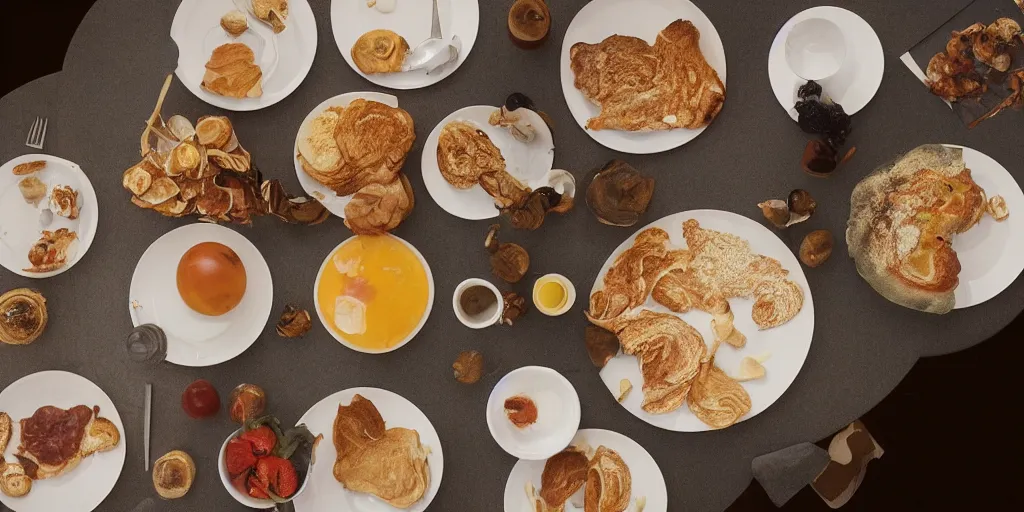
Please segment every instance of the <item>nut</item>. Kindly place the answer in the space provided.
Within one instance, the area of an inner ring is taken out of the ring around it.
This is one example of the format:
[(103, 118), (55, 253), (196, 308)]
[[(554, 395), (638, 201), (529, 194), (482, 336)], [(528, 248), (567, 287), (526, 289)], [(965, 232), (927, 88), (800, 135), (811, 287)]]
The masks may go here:
[(826, 230), (817, 230), (808, 234), (804, 239), (801, 244), (799, 252), (799, 257), (802, 262), (809, 267), (813, 268), (818, 266), (825, 262), (830, 256), (834, 245), (834, 239), (831, 233)]

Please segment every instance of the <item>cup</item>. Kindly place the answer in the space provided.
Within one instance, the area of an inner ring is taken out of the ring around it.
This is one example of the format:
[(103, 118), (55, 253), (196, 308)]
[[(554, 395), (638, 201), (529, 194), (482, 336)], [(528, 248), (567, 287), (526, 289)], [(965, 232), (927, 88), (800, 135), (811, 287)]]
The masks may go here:
[(825, 18), (811, 18), (796, 23), (790, 30), (785, 41), (785, 57), (788, 66), (793, 73), (805, 80), (822, 80), (833, 76), (841, 69), (847, 54), (846, 42), (839, 26)]
[(535, 307), (544, 314), (550, 316), (559, 316), (565, 313), (573, 306), (576, 296), (575, 286), (567, 278), (559, 274), (547, 274), (536, 280), (534, 284), (532, 297)]
[(458, 320), (469, 328), (480, 329), (494, 325), (500, 321), (504, 306), (504, 300), (499, 290), (493, 284), (483, 279), (471, 278), (465, 280), (457, 286), (453, 296), (453, 309)]

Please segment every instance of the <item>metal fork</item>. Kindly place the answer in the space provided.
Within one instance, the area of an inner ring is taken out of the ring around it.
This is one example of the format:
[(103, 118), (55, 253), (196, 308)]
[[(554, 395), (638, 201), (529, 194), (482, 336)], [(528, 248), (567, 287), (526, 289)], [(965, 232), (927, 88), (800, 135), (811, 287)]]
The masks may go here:
[(43, 149), (46, 133), (48, 121), (48, 118), (37, 117), (31, 127), (25, 144), (29, 147), (39, 150)]

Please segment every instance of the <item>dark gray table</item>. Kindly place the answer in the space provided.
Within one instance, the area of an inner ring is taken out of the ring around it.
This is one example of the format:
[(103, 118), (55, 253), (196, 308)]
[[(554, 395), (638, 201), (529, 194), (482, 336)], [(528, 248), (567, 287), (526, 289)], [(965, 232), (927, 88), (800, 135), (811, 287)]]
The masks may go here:
[[(871, 22), (886, 49), (886, 74), (876, 98), (854, 118), (856, 158), (829, 180), (812, 178), (799, 171), (799, 156), (806, 139), (776, 102), (767, 82), (767, 53), (776, 31), (792, 15), (819, 2), (803, 0), (697, 1), (721, 33), (728, 59), (728, 101), (707, 132), (680, 149), (657, 155), (624, 158), (657, 178), (658, 188), (646, 220), (689, 209), (718, 208), (761, 219), (755, 203), (799, 187), (810, 190), (820, 205), (813, 220), (780, 234), (794, 250), (809, 229), (829, 228), (840, 241), (830, 262), (807, 272), (817, 311), (815, 339), (804, 368), (788, 392), (769, 411), (724, 431), (689, 434), (661, 431), (630, 415), (611, 398), (587, 357), (582, 340), (584, 299), (565, 317), (551, 318), (532, 313), (515, 326), (478, 332), (461, 327), (450, 310), (450, 293), (462, 278), (489, 275), (482, 240), (489, 222), (468, 222), (446, 214), (428, 196), (419, 173), (421, 142), (438, 121), (455, 109), (474, 104), (498, 104), (511, 91), (525, 92), (555, 118), (556, 165), (578, 176), (619, 155), (594, 143), (571, 119), (559, 86), (558, 59), (563, 32), (583, 1), (552, 0), (553, 33), (544, 48), (527, 53), (508, 42), (504, 18), (510, 1), (481, 0), (480, 37), (466, 63), (453, 76), (428, 89), (396, 93), (417, 122), (418, 142), (405, 166), (419, 200), (412, 215), (395, 233), (416, 245), (430, 262), (436, 281), (436, 301), (430, 320), (412, 344), (388, 355), (360, 355), (340, 345), (318, 324), (305, 339), (281, 340), (270, 322), (254, 346), (238, 358), (215, 367), (195, 369), (166, 365), (151, 369), (128, 364), (121, 343), (132, 326), (125, 307), (131, 274), (140, 255), (160, 235), (193, 219), (168, 219), (132, 206), (121, 186), (121, 172), (138, 161), (138, 138), (164, 78), (176, 66), (176, 50), (167, 33), (178, 2), (104, 0), (93, 8), (75, 35), (61, 73), (37, 80), (0, 100), (0, 156), (5, 160), (30, 151), (21, 144), (32, 117), (47, 114), (51, 120), (46, 151), (79, 163), (91, 179), (100, 201), (100, 228), (89, 254), (69, 273), (39, 282), (0, 272), (0, 289), (34, 286), (48, 297), (52, 322), (43, 338), (29, 347), (0, 346), (0, 387), (35, 371), (64, 368), (93, 380), (112, 397), (125, 423), (128, 458), (121, 479), (100, 510), (125, 511), (154, 494), (142, 457), (143, 384), (154, 382), (153, 457), (181, 448), (195, 457), (199, 472), (194, 488), (184, 499), (156, 503), (158, 511), (242, 511), (221, 486), (216, 468), (219, 444), (235, 428), (225, 414), (206, 421), (191, 420), (180, 411), (180, 392), (196, 377), (212, 380), (225, 400), (233, 385), (251, 381), (267, 388), (273, 412), (291, 422), (325, 395), (357, 385), (390, 388), (416, 403), (435, 424), (443, 443), (447, 471), (432, 510), (500, 510), (505, 479), (515, 461), (490, 439), (483, 416), (489, 388), (506, 372), (529, 363), (554, 367), (572, 380), (583, 402), (582, 427), (611, 429), (632, 437), (652, 453), (666, 475), (672, 510), (722, 510), (749, 484), (751, 458), (798, 442), (821, 439), (867, 411), (893, 389), (919, 357), (958, 351), (990, 337), (1020, 312), (1024, 290), (1020, 280), (987, 304), (939, 317), (893, 306), (860, 280), (842, 242), (853, 184), (877, 165), (922, 143), (958, 143), (984, 151), (1022, 180), (1020, 113), (1004, 113), (970, 132), (900, 64), (897, 57), (959, 10), (967, 0), (838, 1)], [(297, 91), (277, 105), (259, 112), (230, 114), (242, 141), (267, 176), (298, 190), (290, 153), (299, 122), (322, 99), (348, 91), (381, 90), (351, 71), (332, 40), (328, 0), (311, 0), (320, 27), (316, 65)], [(268, 218), (240, 231), (262, 250), (275, 280), (275, 317), (286, 302), (297, 302), (312, 310), (312, 284), (323, 257), (350, 233), (337, 218), (317, 227), (296, 227)], [(532, 253), (531, 275), (562, 272), (586, 292), (609, 252), (633, 231), (599, 225), (584, 207), (563, 218), (551, 218), (539, 232), (505, 232)], [(483, 351), (492, 373), (469, 388), (451, 380), (450, 363), (466, 348)], [(175, 83), (163, 111), (194, 118), (218, 112)], [(516, 290), (528, 293), (529, 277)]]

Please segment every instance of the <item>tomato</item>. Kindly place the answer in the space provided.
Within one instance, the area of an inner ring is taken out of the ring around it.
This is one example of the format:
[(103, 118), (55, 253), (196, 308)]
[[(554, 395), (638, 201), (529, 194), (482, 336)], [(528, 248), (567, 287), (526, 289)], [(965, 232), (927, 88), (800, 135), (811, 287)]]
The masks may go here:
[(211, 383), (203, 379), (199, 379), (190, 384), (185, 390), (182, 396), (182, 407), (186, 413), (193, 418), (204, 418), (216, 415), (220, 408), (220, 399), (218, 393)]

